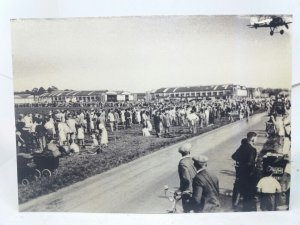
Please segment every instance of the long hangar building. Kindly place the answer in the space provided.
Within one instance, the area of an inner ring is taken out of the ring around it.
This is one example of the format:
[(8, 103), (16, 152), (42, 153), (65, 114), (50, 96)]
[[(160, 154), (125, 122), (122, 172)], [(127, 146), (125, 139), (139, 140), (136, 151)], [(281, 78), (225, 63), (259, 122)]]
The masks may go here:
[(99, 90), (95, 91), (89, 90), (91, 91), (56, 91), (49, 93), (45, 93), (39, 96), (39, 100), (37, 100), (41, 103), (49, 103), (78, 102), (87, 103), (98, 102), (119, 102), (132, 101), (134, 100), (134, 96), (132, 93), (124, 91), (117, 91)]
[(225, 85), (209, 85), (201, 86), (181, 87), (161, 88), (151, 91), (152, 99), (189, 99), (206, 99), (210, 98), (221, 99), (244, 98), (249, 97), (248, 89), (244, 86), (231, 84), (227, 84)]

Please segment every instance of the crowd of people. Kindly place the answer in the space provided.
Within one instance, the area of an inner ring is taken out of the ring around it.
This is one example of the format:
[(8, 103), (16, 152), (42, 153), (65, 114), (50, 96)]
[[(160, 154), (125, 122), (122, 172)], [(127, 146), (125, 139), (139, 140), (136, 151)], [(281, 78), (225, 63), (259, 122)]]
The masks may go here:
[(224, 118), (233, 121), (235, 116), (240, 119), (247, 118), (256, 110), (260, 108), (266, 108), (266, 103), (252, 100), (229, 100), (204, 100), (196, 102), (150, 102), (146, 104), (137, 104), (130, 107), (125, 107), (121, 104), (110, 107), (105, 107), (85, 109), (81, 108), (69, 110), (68, 108), (51, 110), (45, 113), (38, 113), (18, 114), (16, 120), (16, 126), (17, 148), (30, 152), (38, 150), (43, 151), (47, 146), (47, 142), (52, 139), (56, 140), (59, 146), (69, 146), (73, 152), (78, 152), (87, 145), (90, 140), (93, 147), (99, 146), (104, 147), (108, 146), (108, 132), (112, 133), (120, 129), (128, 129), (132, 128), (134, 124), (140, 126), (141, 134), (146, 137), (153, 135), (160, 137), (169, 137), (172, 127), (177, 126), (188, 127), (190, 133), (196, 134), (201, 128), (213, 125), (216, 119)]
[[(257, 135), (255, 132), (249, 132), (246, 138), (242, 140), (241, 145), (232, 156), (232, 159), (236, 161), (236, 175), (238, 180), (240, 193), (243, 198), (243, 211), (256, 211), (257, 207), (255, 195), (259, 197), (260, 205), (260, 209), (263, 211), (273, 211), (277, 209), (280, 204), (288, 208), (289, 204), (290, 169), (291, 132), (291, 108), (290, 101), (284, 98), (279, 98), (267, 104), (269, 119), (266, 128), (266, 133), (269, 141), (273, 144), (271, 149), (263, 149), (259, 154), (255, 148), (255, 144)], [(274, 130), (270, 132), (268, 125), (271, 123)]]
[[(17, 114), (16, 129), (17, 150), (29, 153), (47, 150), (50, 146), (67, 147), (71, 152), (78, 153), (88, 146), (95, 149), (106, 148), (109, 144), (109, 134), (123, 135), (117, 130), (126, 130), (134, 127), (140, 129), (140, 135), (147, 137), (154, 135), (158, 138), (171, 137), (173, 127), (184, 127), (190, 134), (197, 134), (201, 128), (212, 126), (217, 120), (222, 119), (232, 121), (236, 119), (248, 121), (252, 114), (257, 110), (264, 110), (268, 112), (269, 119), (267, 123), (273, 127), (272, 132), (267, 125), (266, 132), (269, 138), (278, 138), (279, 147), (276, 151), (282, 154), (288, 162), (284, 171), (283, 182), (280, 183), (272, 177), (274, 172), (271, 168), (267, 168), (259, 180), (256, 173), (257, 167), (257, 152), (255, 148), (256, 132), (249, 132), (246, 138), (242, 140), (241, 145), (232, 156), (237, 165), (236, 175), (239, 182), (239, 187), (243, 202), (243, 211), (256, 211), (256, 195), (260, 193), (261, 210), (275, 210), (275, 197), (276, 193), (284, 191), (289, 194), (290, 147), (291, 143), (290, 112), (290, 101), (283, 98), (260, 100), (249, 99), (235, 100), (230, 99), (222, 100), (205, 100), (189, 102), (149, 102), (145, 104), (138, 104), (125, 107), (124, 105), (114, 105), (114, 107), (105, 107), (69, 109), (50, 109), (44, 113)], [(192, 146), (188, 143), (178, 148), (183, 158), (179, 164), (178, 169), (180, 180), (180, 189), (183, 193), (182, 200), (184, 212), (209, 212), (218, 211), (220, 206), (218, 178), (206, 170), (207, 156), (188, 157)]]
[[(284, 205), (286, 210), (289, 205), (290, 175), (290, 158), (291, 136), (291, 108), (290, 101), (284, 98), (279, 98), (266, 103), (267, 112), (270, 117), (269, 122), (274, 123), (274, 135), (267, 137), (273, 141), (278, 141), (278, 147), (264, 152), (264, 148), (259, 153), (255, 147), (255, 145), (258, 136), (256, 132), (248, 132), (246, 138), (242, 139), (240, 147), (233, 153), (232, 158), (236, 163), (236, 179), (234, 185), (232, 199), (232, 203), (235, 210), (241, 204), (240, 211), (257, 211), (257, 203), (259, 202), (261, 211), (273, 211)], [(183, 211), (186, 213), (193, 212), (216, 212), (220, 210), (219, 179), (212, 173), (206, 170), (208, 158), (203, 155), (191, 157), (192, 144), (186, 143), (179, 147), (179, 152), (183, 158), (179, 161), (178, 170), (180, 185), (179, 190), (181, 195)], [(263, 161), (263, 165), (258, 165), (259, 156), (265, 159), (272, 156), (274, 160), (267, 160)], [(278, 166), (283, 166), (282, 171)]]

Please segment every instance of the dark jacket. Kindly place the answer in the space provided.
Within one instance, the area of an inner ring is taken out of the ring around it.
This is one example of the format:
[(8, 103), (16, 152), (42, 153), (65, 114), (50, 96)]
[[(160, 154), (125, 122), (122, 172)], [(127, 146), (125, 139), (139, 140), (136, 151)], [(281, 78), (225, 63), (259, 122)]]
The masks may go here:
[(251, 145), (248, 142), (246, 138), (241, 141), (241, 145), (232, 156), (232, 159), (236, 161), (241, 167), (255, 167), (255, 163), (257, 154), (257, 150)]
[(252, 195), (256, 192), (256, 186), (258, 179), (258, 173), (257, 173), (255, 164), (257, 153), (256, 149), (247, 142), (247, 139), (243, 139), (241, 145), (232, 156), (232, 160), (233, 158), (237, 163), (236, 172), (236, 176), (239, 180), (240, 186), (240, 191), (242, 195), (246, 198), (245, 196)]
[(179, 161), (178, 170), (180, 181), (180, 191), (192, 191), (192, 182), (197, 172), (195, 167), (194, 166), (193, 161), (191, 157), (186, 157), (184, 158), (183, 158)]
[(154, 118), (154, 126), (156, 130), (160, 130), (160, 125), (161, 119), (159, 115), (154, 115), (153, 120)]
[(192, 197), (193, 207), (194, 212), (214, 212), (218, 211), (220, 206), (219, 193), (219, 183), (218, 178), (214, 175), (210, 173), (205, 169), (203, 169), (198, 172), (193, 180), (193, 193)]

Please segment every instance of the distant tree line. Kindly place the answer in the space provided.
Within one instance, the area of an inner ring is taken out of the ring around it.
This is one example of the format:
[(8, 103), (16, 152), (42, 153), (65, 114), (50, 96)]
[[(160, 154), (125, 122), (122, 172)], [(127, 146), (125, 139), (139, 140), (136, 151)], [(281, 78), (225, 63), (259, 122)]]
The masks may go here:
[(34, 88), (31, 90), (27, 90), (19, 92), (15, 92), (15, 94), (30, 94), (36, 96), (46, 93), (51, 93), (51, 92), (59, 90), (57, 87), (53, 86), (49, 87), (47, 89), (43, 87), (38, 88)]
[(264, 94), (269, 94), (269, 96), (273, 96), (271, 95), (277, 96), (279, 93), (284, 92), (289, 92), (289, 91), (288, 89), (276, 88), (275, 89), (269, 88), (265, 88), (267, 89), (263, 89), (262, 92)]

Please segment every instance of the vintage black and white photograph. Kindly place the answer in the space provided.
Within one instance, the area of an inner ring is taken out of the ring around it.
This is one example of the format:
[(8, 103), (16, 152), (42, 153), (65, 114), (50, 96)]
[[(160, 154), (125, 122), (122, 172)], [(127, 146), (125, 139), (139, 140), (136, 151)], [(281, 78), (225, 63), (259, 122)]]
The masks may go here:
[(14, 88), (16, 150), (19, 210), (23, 212), (82, 212), (105, 213), (197, 213), (220, 212), (289, 211), (290, 186), (292, 39), (293, 21), (291, 15), (179, 15), (175, 16), (142, 16), (41, 19), (11, 19), (12, 53)]

